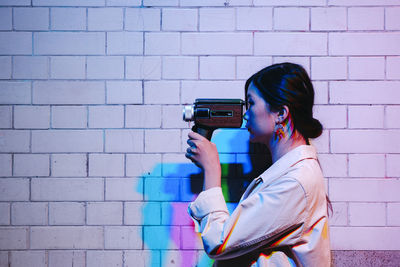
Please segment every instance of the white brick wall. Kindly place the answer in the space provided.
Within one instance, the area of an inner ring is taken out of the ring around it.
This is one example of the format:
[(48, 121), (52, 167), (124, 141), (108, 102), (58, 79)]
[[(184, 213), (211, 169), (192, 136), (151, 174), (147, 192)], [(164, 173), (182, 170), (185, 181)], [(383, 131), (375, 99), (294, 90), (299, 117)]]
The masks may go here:
[[(187, 201), (194, 199), (198, 169), (183, 157), (189, 125), (182, 121), (182, 105), (192, 103), (197, 98), (244, 98), (243, 86), (246, 79), (260, 69), (273, 63), (289, 61), (302, 64), (313, 79), (316, 92), (314, 113), (325, 127), (324, 135), (313, 141), (318, 150), (334, 212), (330, 220), (332, 249), (341, 250), (399, 250), (400, 176), (400, 32), (400, 3), (396, 0), (304, 0), (202, 0), (59, 0), (1, 0), (0, 9), (0, 265), (57, 267), (72, 266), (209, 266), (209, 261), (186, 213)], [(220, 160), (240, 173), (248, 149), (245, 131), (228, 131), (217, 132), (214, 141), (222, 153)]]

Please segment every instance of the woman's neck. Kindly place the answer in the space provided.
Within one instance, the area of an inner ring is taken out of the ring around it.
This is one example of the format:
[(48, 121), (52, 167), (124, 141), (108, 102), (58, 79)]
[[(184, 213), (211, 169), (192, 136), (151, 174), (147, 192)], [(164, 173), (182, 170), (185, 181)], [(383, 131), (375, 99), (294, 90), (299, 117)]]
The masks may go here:
[(276, 142), (271, 142), (268, 146), (270, 150), (272, 158), (272, 163), (274, 163), (280, 158), (287, 153), (297, 147), (302, 145), (306, 145), (307, 143), (303, 136), (296, 131), (295, 131), (293, 135), (289, 138), (287, 139), (283, 139)]

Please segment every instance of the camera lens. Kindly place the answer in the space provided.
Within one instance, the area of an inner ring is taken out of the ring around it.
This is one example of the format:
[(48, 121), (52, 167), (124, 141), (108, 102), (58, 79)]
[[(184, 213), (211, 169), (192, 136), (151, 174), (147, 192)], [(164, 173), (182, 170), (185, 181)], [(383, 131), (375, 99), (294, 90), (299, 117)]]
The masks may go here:
[(194, 106), (192, 105), (186, 105), (185, 107), (184, 105), (183, 112), (183, 120), (186, 121), (193, 121), (194, 119)]

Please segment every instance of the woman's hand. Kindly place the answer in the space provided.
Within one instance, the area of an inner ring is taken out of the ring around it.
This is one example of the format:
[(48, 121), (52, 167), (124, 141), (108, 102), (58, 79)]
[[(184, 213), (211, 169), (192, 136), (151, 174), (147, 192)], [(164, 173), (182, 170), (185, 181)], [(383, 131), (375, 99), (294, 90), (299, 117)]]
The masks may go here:
[(188, 148), (185, 156), (189, 159), (204, 171), (204, 190), (217, 186), (221, 187), (221, 169), (218, 152), (215, 144), (209, 141), (204, 137), (199, 134), (191, 131), (188, 135), (189, 139), (188, 138), (187, 142), (190, 147)]

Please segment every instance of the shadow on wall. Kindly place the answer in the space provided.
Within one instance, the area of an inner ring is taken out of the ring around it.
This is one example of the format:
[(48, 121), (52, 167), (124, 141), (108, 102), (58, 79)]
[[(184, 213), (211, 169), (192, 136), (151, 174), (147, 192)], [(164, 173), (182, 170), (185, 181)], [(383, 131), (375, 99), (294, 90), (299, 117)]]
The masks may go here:
[[(143, 174), (144, 186), (144, 204), (142, 208), (142, 220), (144, 227), (143, 233), (144, 249), (149, 253), (147, 257), (150, 262), (146, 262), (144, 266), (212, 266), (212, 261), (204, 252), (200, 235), (194, 232), (194, 225), (187, 213), (187, 207), (189, 202), (194, 200), (202, 190), (203, 182), (203, 174), (201, 170), (184, 157), (183, 153), (174, 155), (166, 154), (163, 158), (163, 162), (154, 166), (153, 170), (161, 171), (161, 177), (151, 177)], [(234, 209), (242, 194), (251, 180), (263, 172), (270, 163), (270, 156), (266, 147), (248, 143), (248, 132), (242, 129), (225, 130), (217, 130), (214, 134), (212, 141), (216, 144), (219, 152), (222, 169), (222, 188), (230, 213)], [(147, 174), (153, 171), (149, 170)]]

